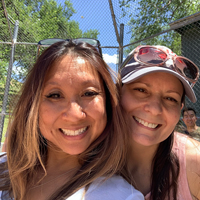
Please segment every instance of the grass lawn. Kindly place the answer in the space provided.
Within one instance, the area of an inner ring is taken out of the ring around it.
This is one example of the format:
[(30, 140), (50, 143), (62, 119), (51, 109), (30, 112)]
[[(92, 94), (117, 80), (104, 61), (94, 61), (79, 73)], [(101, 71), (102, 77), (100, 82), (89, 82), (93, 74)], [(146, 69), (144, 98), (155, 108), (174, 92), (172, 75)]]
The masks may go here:
[(1, 142), (3, 143), (5, 139), (5, 135), (7, 130), (8, 122), (8, 117), (7, 115), (4, 119), (4, 122), (3, 133)]

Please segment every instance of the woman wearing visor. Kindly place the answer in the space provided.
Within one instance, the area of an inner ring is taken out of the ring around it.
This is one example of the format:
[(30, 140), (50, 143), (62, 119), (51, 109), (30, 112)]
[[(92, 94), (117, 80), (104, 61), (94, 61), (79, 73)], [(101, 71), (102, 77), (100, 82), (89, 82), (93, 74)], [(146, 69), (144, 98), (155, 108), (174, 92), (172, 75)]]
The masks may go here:
[(131, 132), (128, 150), (128, 160), (126, 169), (124, 171), (123, 176), (143, 194), (146, 200), (189, 200), (200, 199), (200, 143), (180, 133), (174, 132), (174, 128), (179, 120), (181, 111), (184, 105), (184, 100), (186, 95), (192, 102), (196, 103), (196, 97), (192, 88), (199, 77), (199, 72), (197, 66), (188, 59), (184, 57), (179, 57), (169, 49), (163, 46), (147, 46), (138, 47), (132, 51), (122, 64), (121, 69), (121, 103), (128, 115)]

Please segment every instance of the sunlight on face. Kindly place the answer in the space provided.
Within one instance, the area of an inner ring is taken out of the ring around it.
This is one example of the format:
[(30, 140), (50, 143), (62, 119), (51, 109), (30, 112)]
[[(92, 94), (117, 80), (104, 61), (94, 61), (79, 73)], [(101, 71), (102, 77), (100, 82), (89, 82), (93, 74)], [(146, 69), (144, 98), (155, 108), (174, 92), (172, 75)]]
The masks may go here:
[(123, 108), (126, 110), (129, 116), (129, 122), (132, 129), (132, 137), (135, 142), (148, 146), (153, 145), (157, 145), (164, 140), (171, 134), (177, 123), (179, 121), (182, 105), (181, 99), (183, 94), (183, 88), (182, 84), (179, 79), (168, 73), (158, 72), (146, 75), (128, 84), (124, 84), (122, 88), (122, 97), (121, 99)]
[(65, 56), (62, 60), (54, 65), (47, 77), (42, 95), (42, 99), (39, 110), (39, 125), (42, 134), (52, 146), (51, 150), (55, 147), (62, 150), (62, 152), (73, 155), (79, 154), (85, 151), (95, 139), (97, 139), (103, 131), (107, 123), (106, 104), (105, 106), (106, 98), (102, 82), (98, 74), (88, 62), (81, 58), (73, 59), (69, 56)]
[(84, 59), (80, 57), (77, 57), (76, 61), (78, 65), (79, 64), (85, 64), (86, 63)]

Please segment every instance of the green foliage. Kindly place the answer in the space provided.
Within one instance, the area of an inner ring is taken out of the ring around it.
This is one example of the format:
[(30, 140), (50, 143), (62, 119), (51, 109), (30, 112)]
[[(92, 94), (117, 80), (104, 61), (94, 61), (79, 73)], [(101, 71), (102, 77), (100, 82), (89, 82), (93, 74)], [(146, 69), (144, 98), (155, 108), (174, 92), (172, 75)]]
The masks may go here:
[(4, 120), (4, 124), (3, 131), (2, 138), (1, 142), (3, 143), (5, 140), (5, 139), (6, 135), (5, 137), (8, 125), (8, 122), (9, 120), (7, 115)]
[[(3, 100), (5, 89), (7, 74), (8, 67), (8, 63), (5, 62), (0, 60), (1, 71), (0, 76), (0, 113), (2, 109)], [(13, 100), (17, 99), (18, 93), (22, 85), (22, 83), (14, 79), (11, 79), (10, 84), (10, 88), (8, 97), (7, 110), (6, 112), (8, 113), (9, 111), (9, 106), (13, 104)]]
[(89, 30), (84, 33), (83, 32), (83, 37), (88, 38), (92, 38), (97, 39), (97, 37), (99, 34), (98, 30), (93, 30), (91, 29)]
[(6, 62), (1, 60), (0, 61), (0, 112), (1, 110), (3, 99), (4, 91), (6, 80), (7, 71), (7, 67), (8, 67)]
[(4, 62), (6, 61), (0, 60), (0, 66), (1, 70), (0, 77), (0, 85), (2, 85), (6, 82), (6, 78), (7, 72), (8, 63)]
[[(86, 37), (93, 38), (97, 39), (98, 34), (99, 34), (98, 30), (89, 30), (84, 33), (79, 27), (79, 23), (73, 20), (70, 20), (74, 13), (76, 13), (70, 0), (66, 0), (62, 5), (55, 0), (6, 0), (5, 3), (6, 8), (10, 22), (10, 28), (13, 35), (15, 21), (18, 20), (19, 24), (17, 42), (37, 43), (41, 40), (49, 38), (75, 38)], [(28, 70), (33, 64), (36, 60), (36, 55), (37, 47), (33, 45), (16, 45), (15, 50), (15, 54), (14, 61), (15, 65), (19, 68), (16, 78), (20, 80), (25, 77)], [(5, 16), (3, 7), (0, 7), (0, 41), (11, 42), (11, 38), (9, 32), (9, 27)], [(8, 63), (10, 58), (11, 45), (4, 45), (3, 48), (0, 48), (0, 60)], [(0, 67), (0, 74), (2, 69)]]
[[(76, 12), (69, 1), (65, 1), (64, 5), (58, 5), (55, 0), (39, 0), (35, 1), (19, 0), (9, 0), (6, 4), (8, 14), (11, 15), (14, 20), (19, 20), (19, 26), (18, 41), (21, 42), (36, 42), (36, 43), (40, 40), (48, 38), (57, 37), (67, 38), (77, 34), (79, 37), (82, 32), (79, 28), (78, 22), (70, 21), (71, 16)], [(74, 27), (76, 28), (71, 28)]]
[[(120, 6), (123, 12), (122, 17), (127, 16), (130, 18), (128, 24), (130, 28), (132, 36), (130, 43), (146, 38), (165, 30), (169, 28), (169, 23), (200, 11), (200, 0), (185, 0), (161, 1), (155, 0), (157, 1), (147, 0), (119, 0)], [(141, 42), (141, 44), (156, 44), (165, 45), (169, 47), (178, 54), (180, 54), (180, 48), (181, 42), (179, 34), (173, 31), (166, 33), (161, 35)], [(132, 47), (126, 51), (129, 52)], [(138, 44), (135, 45), (138, 46)]]

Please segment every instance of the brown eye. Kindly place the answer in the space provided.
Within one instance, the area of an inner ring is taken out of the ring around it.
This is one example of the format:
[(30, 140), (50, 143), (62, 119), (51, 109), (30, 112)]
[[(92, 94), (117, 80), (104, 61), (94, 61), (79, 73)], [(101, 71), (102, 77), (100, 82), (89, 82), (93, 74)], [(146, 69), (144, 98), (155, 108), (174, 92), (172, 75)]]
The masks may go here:
[(166, 99), (173, 102), (179, 102), (177, 100), (171, 97), (167, 97)]
[(58, 93), (51, 93), (48, 95), (46, 95), (46, 98), (50, 98), (55, 99), (60, 98), (62, 96)]
[(140, 92), (145, 92), (145, 90), (141, 88), (136, 88), (132, 89)]
[(93, 91), (87, 91), (89, 92), (85, 92), (83, 96), (91, 97), (94, 96), (98, 95), (100, 93)]

